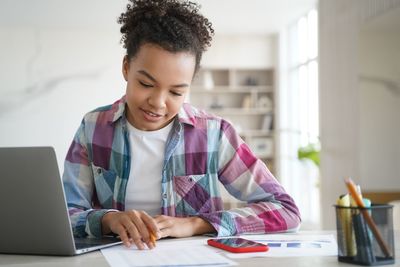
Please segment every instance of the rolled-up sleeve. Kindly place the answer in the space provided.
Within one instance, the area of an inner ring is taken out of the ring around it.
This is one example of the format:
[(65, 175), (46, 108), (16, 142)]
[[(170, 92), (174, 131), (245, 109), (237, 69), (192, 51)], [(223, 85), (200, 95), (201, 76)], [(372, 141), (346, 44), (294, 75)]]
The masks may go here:
[(83, 120), (75, 135), (66, 157), (64, 165), (63, 182), (68, 207), (69, 215), (74, 236), (83, 237), (88, 235), (98, 237), (102, 235), (101, 226), (101, 220), (103, 215), (109, 211), (108, 209), (99, 209), (93, 208), (93, 199), (95, 198), (94, 179), (92, 170), (89, 159), (85, 131), (85, 124)]
[(299, 228), (301, 220), (299, 211), (294, 201), (275, 178), (264, 163), (254, 155), (250, 149), (243, 141), (230, 124), (222, 120), (221, 127), (221, 134), (219, 146), (219, 165), (218, 176), (220, 181), (231, 195), (240, 200), (248, 204), (244, 207), (218, 211), (210, 213), (204, 213), (199, 216), (208, 221), (216, 230), (219, 236), (223, 236), (250, 233), (273, 233), (280, 232), (295, 231)]

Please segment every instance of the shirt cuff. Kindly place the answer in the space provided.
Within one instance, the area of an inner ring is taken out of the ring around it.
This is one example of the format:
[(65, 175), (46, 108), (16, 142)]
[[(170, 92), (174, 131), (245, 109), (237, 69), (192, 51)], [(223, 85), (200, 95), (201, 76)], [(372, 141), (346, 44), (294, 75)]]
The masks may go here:
[(103, 209), (99, 210), (94, 210), (90, 212), (87, 218), (87, 221), (85, 229), (86, 233), (91, 237), (101, 237), (102, 235), (102, 223), (101, 225), (102, 218), (106, 213), (111, 212), (117, 211), (119, 210), (109, 209)]
[(228, 211), (217, 211), (219, 212), (211, 213), (205, 213), (197, 215), (198, 216), (203, 219), (210, 223), (215, 229), (217, 232), (217, 236), (220, 237), (227, 236), (231, 236), (237, 234), (237, 231), (235, 223), (231, 215)]

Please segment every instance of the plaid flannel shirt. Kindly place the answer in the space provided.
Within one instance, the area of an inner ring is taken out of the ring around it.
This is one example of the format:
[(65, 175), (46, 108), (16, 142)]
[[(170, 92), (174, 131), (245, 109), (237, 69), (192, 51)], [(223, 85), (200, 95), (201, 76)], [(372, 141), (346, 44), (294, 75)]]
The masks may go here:
[[(179, 217), (198, 216), (209, 222), (217, 232), (218, 236), (224, 236), (248, 233), (266, 233), (292, 231), (298, 229), (300, 222), (300, 214), (292, 198), (288, 195), (270, 172), (264, 163), (254, 155), (228, 122), (199, 110), (185, 103), (175, 120), (164, 151), (164, 164), (161, 175), (162, 200), (160, 204), (160, 214)], [(125, 194), (129, 176), (131, 155), (125, 112), (125, 97), (111, 105), (99, 108), (85, 115), (66, 156), (63, 180), (73, 232), (75, 236), (101, 236), (101, 220), (103, 215), (111, 209), (124, 211)], [(249, 203), (244, 207), (224, 211), (219, 187), (221, 183), (231, 195), (240, 200)]]

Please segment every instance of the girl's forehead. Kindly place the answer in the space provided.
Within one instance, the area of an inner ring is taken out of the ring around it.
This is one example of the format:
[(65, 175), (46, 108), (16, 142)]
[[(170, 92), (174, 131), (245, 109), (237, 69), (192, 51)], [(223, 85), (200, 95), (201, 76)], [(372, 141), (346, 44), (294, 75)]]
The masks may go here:
[(191, 57), (195, 58), (195, 54), (191, 52), (187, 51), (182, 51), (174, 52), (166, 49), (158, 45), (150, 43), (146, 43), (142, 45), (141, 45), (135, 57), (135, 58), (142, 57), (154, 58), (161, 57), (175, 57), (180, 55), (184, 55), (187, 57)]
[(195, 68), (195, 56), (190, 53), (184, 52), (170, 52), (158, 46), (150, 45), (143, 45), (140, 49), (135, 57), (130, 62), (130, 70), (133, 75), (138, 75), (143, 76), (143, 72), (149, 75), (153, 78), (153, 80), (161, 83), (176, 84), (190, 84), (194, 74)]
[(130, 61), (136, 65), (145, 66), (153, 68), (187, 68), (192, 69), (195, 65), (195, 56), (188, 52), (171, 52), (160, 47), (152, 45), (143, 45), (140, 49), (135, 57)]

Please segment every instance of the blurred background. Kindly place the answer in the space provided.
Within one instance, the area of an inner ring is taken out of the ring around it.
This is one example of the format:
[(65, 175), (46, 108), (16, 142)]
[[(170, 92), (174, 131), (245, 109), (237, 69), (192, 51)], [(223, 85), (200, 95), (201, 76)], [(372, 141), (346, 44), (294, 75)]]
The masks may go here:
[[(351, 176), (361, 186), (364, 194), (376, 202), (387, 202), (400, 198), (400, 0), (245, 0), (198, 0), (203, 14), (213, 23), (216, 34), (211, 47), (204, 55), (201, 70), (193, 83), (192, 92), (186, 101), (229, 119), (258, 156), (262, 158), (299, 205), (303, 219), (302, 229), (335, 229), (333, 205), (339, 195), (345, 193), (343, 178)], [(125, 82), (120, 71), (124, 50), (120, 42), (119, 26), (116, 21), (120, 13), (124, 11), (127, 1), (88, 0), (84, 1), (38, 0), (0, 0), (0, 146), (54, 146), (61, 171), (67, 150), (84, 114), (96, 107), (109, 104), (120, 98), (125, 93)], [(232, 206), (238, 205), (234, 199), (226, 198)]]

